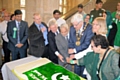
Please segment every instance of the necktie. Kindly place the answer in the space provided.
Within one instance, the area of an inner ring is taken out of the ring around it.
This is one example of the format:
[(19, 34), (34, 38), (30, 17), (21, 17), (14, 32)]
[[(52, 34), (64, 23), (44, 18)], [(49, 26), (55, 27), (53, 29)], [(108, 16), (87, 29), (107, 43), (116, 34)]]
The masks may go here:
[(65, 38), (68, 42), (68, 36), (67, 36)]
[(55, 35), (58, 35), (58, 32), (56, 31)]
[(41, 25), (39, 25), (39, 32), (41, 28)]
[(20, 43), (20, 33), (19, 35), (20, 31), (20, 22), (18, 22), (17, 31), (17, 37), (18, 35), (17, 39), (17, 43)]

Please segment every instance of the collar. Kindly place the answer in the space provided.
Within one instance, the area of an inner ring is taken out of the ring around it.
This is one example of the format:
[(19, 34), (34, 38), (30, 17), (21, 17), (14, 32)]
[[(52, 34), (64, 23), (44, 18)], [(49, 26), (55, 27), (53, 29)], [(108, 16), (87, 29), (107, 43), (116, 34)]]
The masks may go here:
[(18, 24), (19, 23), (21, 23), (21, 20), (20, 22), (16, 20), (14, 21)]
[(79, 31), (82, 32), (84, 25), (84, 23), (83, 22), (81, 29), (80, 27)]

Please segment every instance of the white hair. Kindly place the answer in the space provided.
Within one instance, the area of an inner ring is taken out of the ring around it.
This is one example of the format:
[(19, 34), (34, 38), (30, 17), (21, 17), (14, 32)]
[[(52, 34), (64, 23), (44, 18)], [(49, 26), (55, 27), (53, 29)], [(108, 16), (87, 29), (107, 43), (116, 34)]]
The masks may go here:
[(64, 28), (68, 30), (69, 30), (68, 24), (64, 23), (60, 26), (60, 31), (63, 27)]
[(49, 20), (48, 25), (49, 27), (53, 25), (57, 25), (57, 23), (55, 19), (53, 18)]
[(80, 14), (76, 14), (72, 17), (71, 22), (71, 23), (76, 22), (84, 21), (83, 20), (83, 16)]

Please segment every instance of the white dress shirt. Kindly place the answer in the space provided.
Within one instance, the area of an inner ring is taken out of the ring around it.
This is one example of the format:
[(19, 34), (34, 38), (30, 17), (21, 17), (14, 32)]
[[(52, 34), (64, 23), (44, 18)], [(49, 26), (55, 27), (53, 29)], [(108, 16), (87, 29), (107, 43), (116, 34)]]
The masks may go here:
[(6, 33), (7, 27), (7, 22), (9, 21), (5, 21), (4, 19), (4, 21), (0, 23), (0, 32), (2, 35), (2, 39), (3, 37), (4, 41), (8, 42), (7, 31)]
[[(55, 19), (57, 23), (58, 27), (59, 27), (63, 24), (67, 22), (63, 19), (61, 18), (60, 18), (56, 20), (57, 19), (53, 18), (48, 21), (48, 22), (53, 19)], [(47, 25), (49, 26), (48, 23)]]

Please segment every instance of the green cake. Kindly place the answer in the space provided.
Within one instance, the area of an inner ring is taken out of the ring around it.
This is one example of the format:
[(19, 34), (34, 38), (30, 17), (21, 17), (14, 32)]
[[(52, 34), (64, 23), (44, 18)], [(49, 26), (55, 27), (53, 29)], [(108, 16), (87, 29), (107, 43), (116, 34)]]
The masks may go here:
[(77, 75), (72, 72), (67, 70), (61, 66), (57, 65), (53, 63), (49, 60), (45, 58), (41, 58), (41, 59), (25, 64), (15, 67), (15, 69), (13, 71), (16, 76), (21, 80), (85, 80), (83, 79)]

